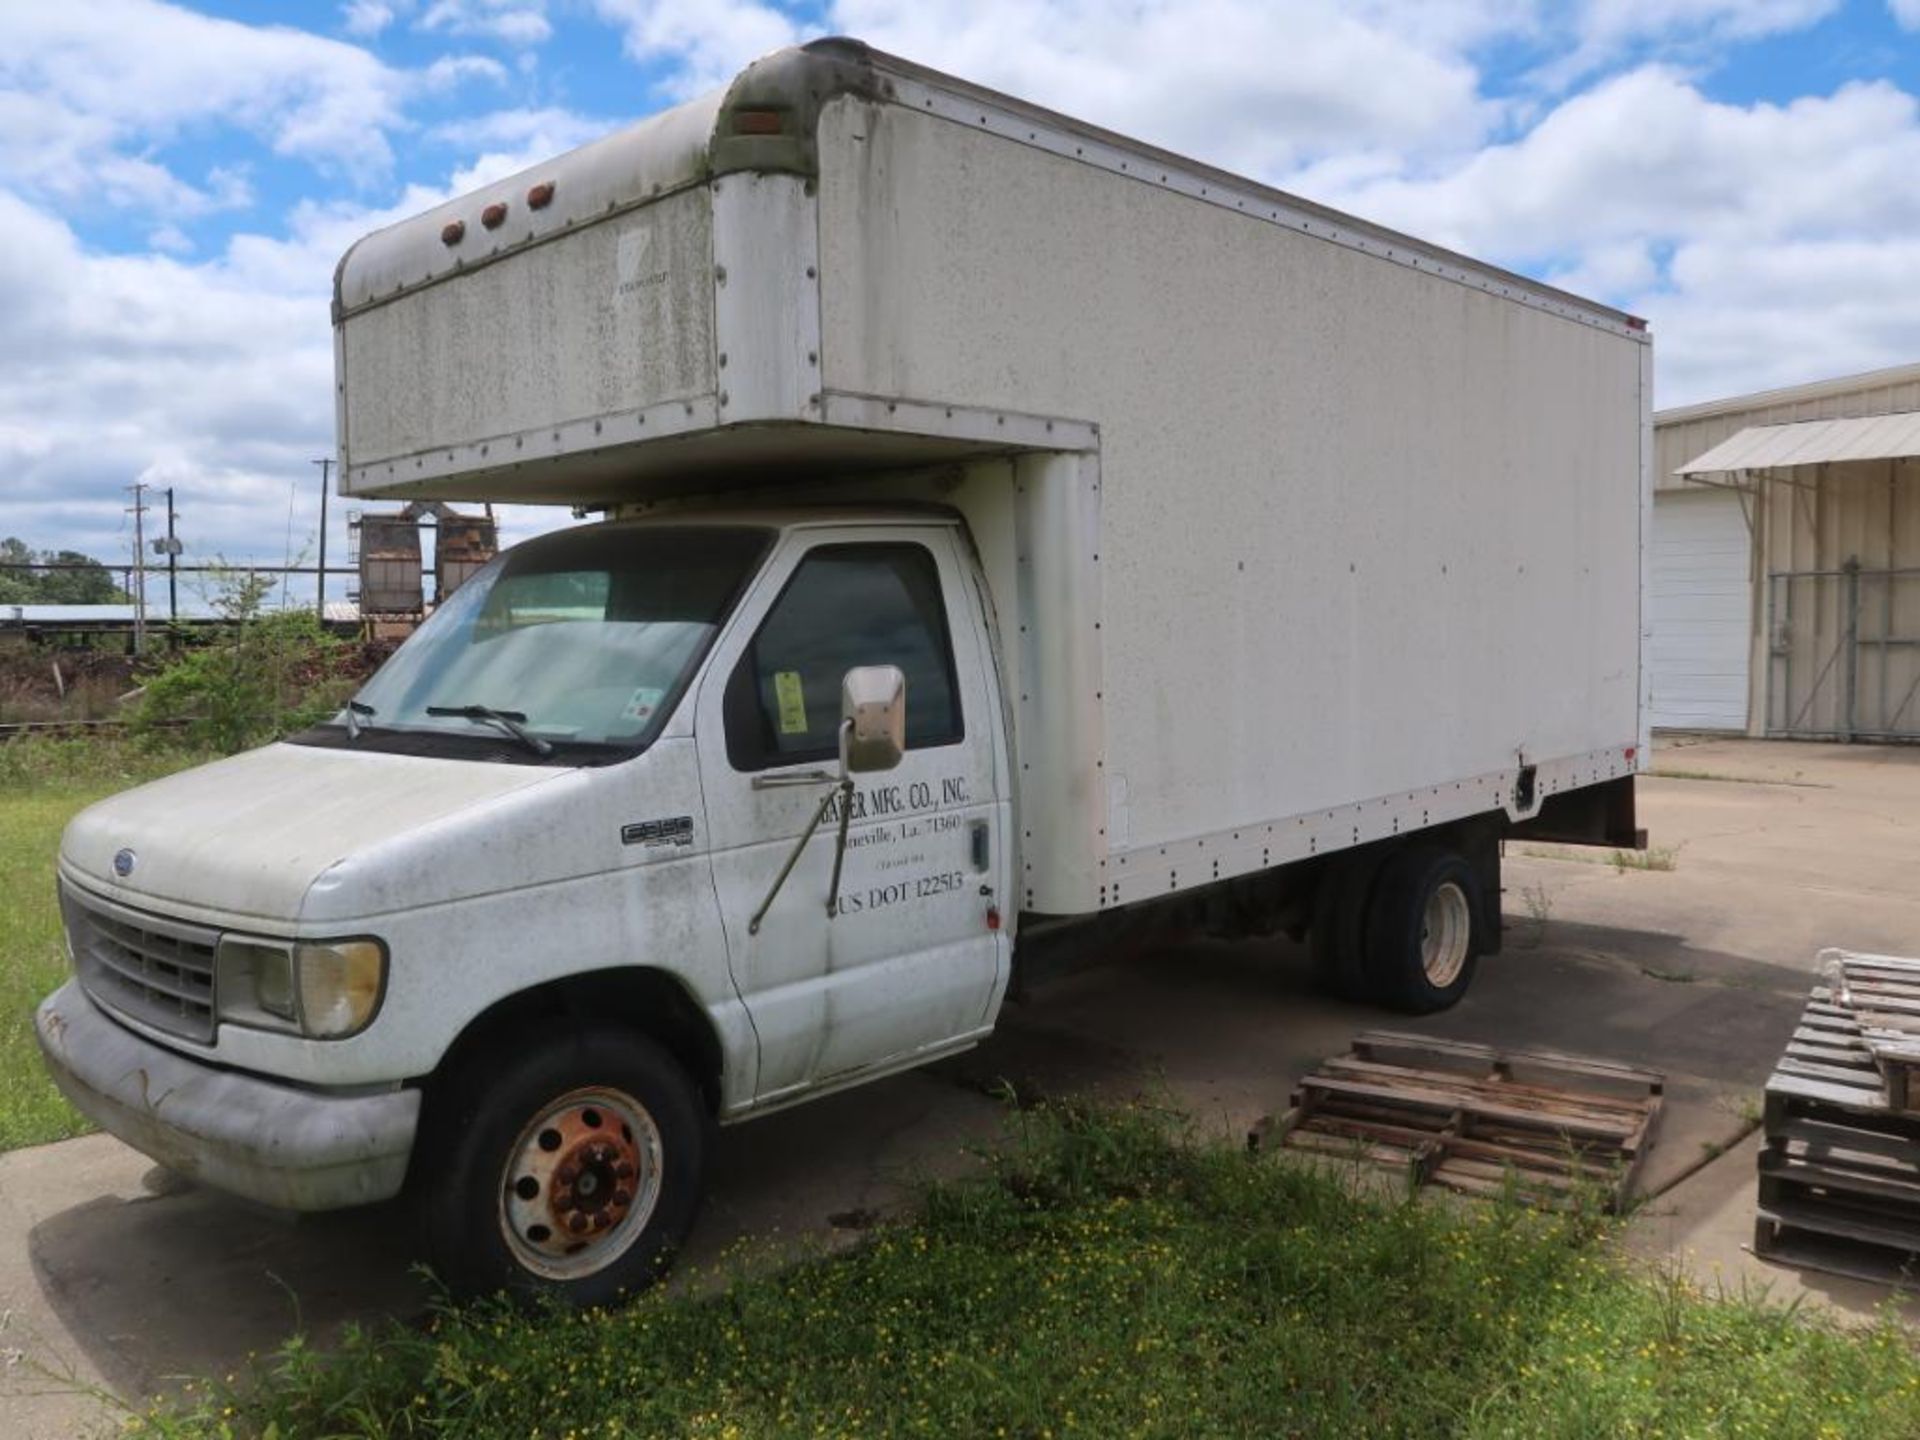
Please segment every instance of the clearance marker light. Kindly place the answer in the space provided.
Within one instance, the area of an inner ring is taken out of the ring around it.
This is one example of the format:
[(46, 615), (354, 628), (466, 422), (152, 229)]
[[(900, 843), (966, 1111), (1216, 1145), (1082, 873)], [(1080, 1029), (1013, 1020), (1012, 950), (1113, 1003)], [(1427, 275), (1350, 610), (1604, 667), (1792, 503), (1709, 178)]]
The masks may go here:
[(556, 189), (553, 181), (544, 181), (530, 187), (526, 195), (526, 202), (530, 209), (537, 210), (544, 209), (552, 200)]
[(785, 112), (778, 110), (741, 110), (735, 112), (733, 118), (733, 130), (736, 135), (778, 135), (785, 131)]
[(441, 231), (441, 238), (444, 245), (450, 246), (457, 245), (465, 235), (465, 222), (458, 220), (454, 220), (447, 223)]
[(481, 221), (484, 227), (490, 230), (499, 228), (504, 222), (507, 216), (508, 208), (505, 203), (496, 201), (486, 206), (483, 210), (481, 216)]

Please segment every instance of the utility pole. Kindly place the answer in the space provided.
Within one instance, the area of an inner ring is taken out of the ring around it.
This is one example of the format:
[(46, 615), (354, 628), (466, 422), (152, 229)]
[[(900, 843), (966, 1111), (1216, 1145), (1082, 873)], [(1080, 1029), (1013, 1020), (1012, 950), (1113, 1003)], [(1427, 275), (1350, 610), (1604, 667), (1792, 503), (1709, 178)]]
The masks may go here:
[(325, 589), (327, 581), (326, 563), (327, 557), (327, 517), (329, 482), (333, 459), (329, 457), (316, 459), (311, 462), (321, 468), (322, 480), (320, 503), (320, 525), (319, 530), (316, 614), (323, 624), (325, 620)]
[(169, 623), (177, 624), (177, 570), (180, 548), (175, 532), (174, 488), (170, 486), (166, 489), (167, 503), (167, 526), (166, 551), (168, 558)]
[(136, 482), (126, 488), (134, 496), (134, 504), (127, 508), (134, 518), (134, 542), (135, 618), (134, 649), (136, 655), (144, 655), (146, 620), (144, 575), (145, 571), (143, 518), (147, 508), (144, 501), (145, 482)]

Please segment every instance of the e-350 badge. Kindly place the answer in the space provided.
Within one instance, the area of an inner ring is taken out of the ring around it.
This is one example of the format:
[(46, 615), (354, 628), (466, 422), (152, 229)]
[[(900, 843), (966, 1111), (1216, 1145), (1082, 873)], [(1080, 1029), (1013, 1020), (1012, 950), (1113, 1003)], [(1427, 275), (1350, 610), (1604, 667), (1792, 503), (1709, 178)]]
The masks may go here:
[(680, 816), (633, 823), (623, 826), (621, 832), (622, 843), (628, 845), (643, 845), (651, 847), (663, 845), (690, 846), (694, 843), (694, 828), (691, 816)]

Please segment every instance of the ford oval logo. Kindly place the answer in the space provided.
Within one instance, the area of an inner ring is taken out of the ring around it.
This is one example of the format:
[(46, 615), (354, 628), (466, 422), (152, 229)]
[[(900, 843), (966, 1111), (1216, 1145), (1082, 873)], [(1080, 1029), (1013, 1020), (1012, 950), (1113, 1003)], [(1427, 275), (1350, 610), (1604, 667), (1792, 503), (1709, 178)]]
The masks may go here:
[(121, 848), (113, 857), (112, 866), (116, 875), (123, 878), (131, 874), (137, 862), (136, 852), (129, 848)]

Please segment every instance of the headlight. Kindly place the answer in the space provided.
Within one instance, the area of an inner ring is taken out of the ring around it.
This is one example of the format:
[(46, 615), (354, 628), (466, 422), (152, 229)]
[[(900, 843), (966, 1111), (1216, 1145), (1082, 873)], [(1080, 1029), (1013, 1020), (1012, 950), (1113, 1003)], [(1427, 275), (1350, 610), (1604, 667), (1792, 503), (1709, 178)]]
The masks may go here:
[(320, 943), (298, 943), (292, 952), (298, 983), (302, 1023), (306, 1034), (327, 1038), (345, 1037), (361, 1031), (371, 1021), (382, 997), (386, 967), (386, 948), (376, 939), (357, 939)]
[(218, 944), (216, 990), (221, 1018), (256, 1027), (281, 1030), (319, 1038), (343, 1038), (363, 1030), (377, 1010), (384, 990), (387, 956), (383, 943), (369, 937), (322, 942), (286, 942), (225, 935)]

